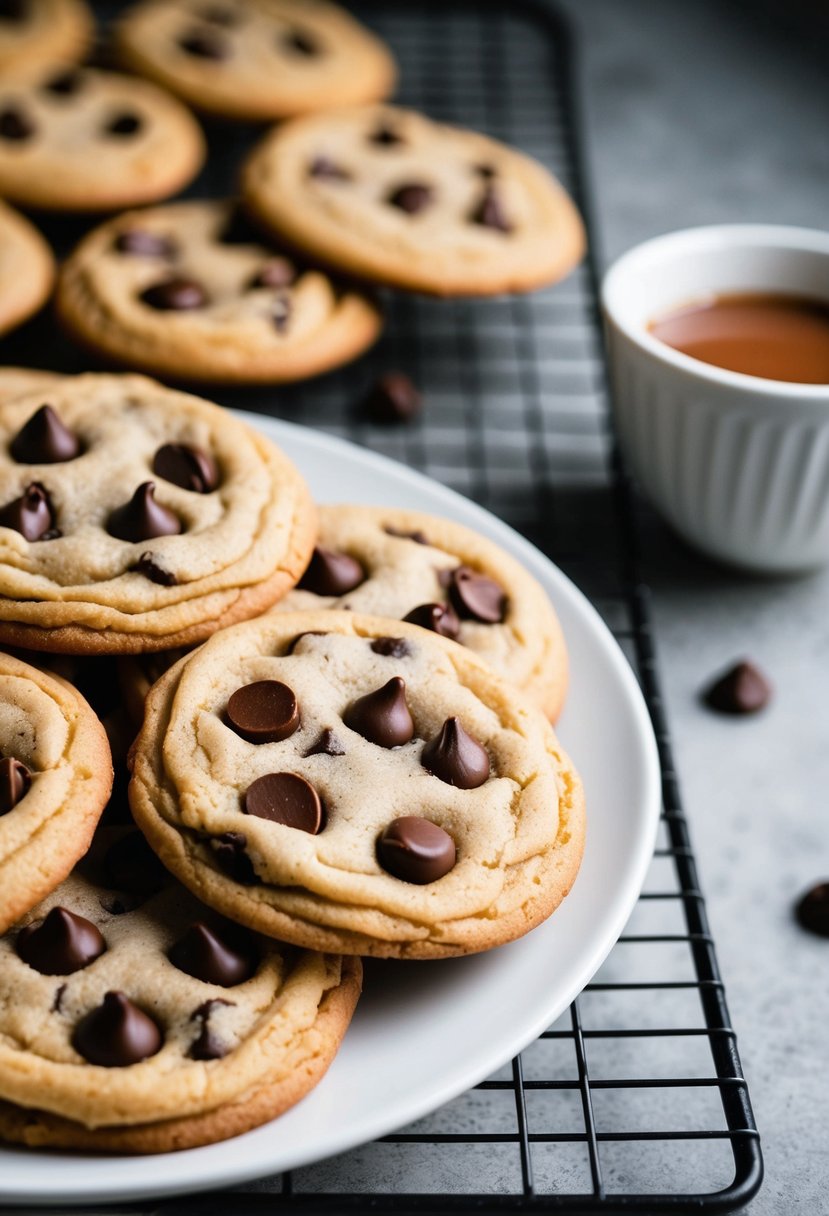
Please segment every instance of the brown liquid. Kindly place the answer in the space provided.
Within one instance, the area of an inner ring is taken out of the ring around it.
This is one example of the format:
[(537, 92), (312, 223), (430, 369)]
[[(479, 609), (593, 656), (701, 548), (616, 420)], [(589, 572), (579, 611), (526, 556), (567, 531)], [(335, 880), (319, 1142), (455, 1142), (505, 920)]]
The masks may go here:
[(654, 336), (680, 352), (715, 366), (767, 379), (812, 384), (829, 384), (829, 303), (812, 298), (780, 294), (729, 294), (718, 296), (680, 308), (651, 322), (649, 329)]

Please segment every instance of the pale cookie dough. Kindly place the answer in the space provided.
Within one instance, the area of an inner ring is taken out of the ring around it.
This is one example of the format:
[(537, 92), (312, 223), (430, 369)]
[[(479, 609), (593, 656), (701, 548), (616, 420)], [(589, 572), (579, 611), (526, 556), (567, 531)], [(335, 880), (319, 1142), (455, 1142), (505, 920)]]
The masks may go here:
[[(45, 395), (31, 395), (0, 406), (0, 642), (74, 654), (131, 653), (195, 644), (217, 629), (264, 611), (293, 586), (307, 563), (316, 535), (316, 515), (303, 479), (278, 448), (216, 405), (137, 376), (91, 375), (65, 378)], [(59, 439), (70, 451), (52, 452)]]
[(249, 230), (232, 202), (199, 201), (178, 203), (119, 216), (88, 235), (65, 264), (60, 275), (57, 297), (58, 316), (72, 336), (95, 352), (143, 370), (194, 380), (246, 383), (271, 383), (307, 377), (330, 369), (361, 354), (379, 335), (382, 321), (377, 307), (355, 290), (340, 290), (324, 272), (304, 267), (268, 248), (261, 237)]
[[(7, 332), (28, 318), (44, 304), (51, 291), (55, 274), (54, 258), (48, 245), (31, 223), (11, 208), (0, 202), (0, 334)], [(2, 389), (2, 372), (0, 372), (0, 389)]]
[(205, 144), (199, 124), (181, 103), (148, 81), (97, 69), (54, 63), (11, 69), (0, 76), (0, 194), (24, 206), (59, 211), (90, 211), (109, 210), (156, 201), (179, 191), (193, 178), (204, 160)]
[[(360, 961), (292, 949), (224, 923), (171, 879), (154, 893), (122, 893), (101, 863), (88, 875), (81, 867), (0, 943), (0, 1138), (32, 1147), (57, 1147), (121, 1153), (153, 1153), (194, 1147), (238, 1135), (285, 1112), (319, 1082), (334, 1056), (349, 1023), (361, 987)], [(83, 1032), (84, 1018), (99, 1018), (98, 1030)], [(122, 848), (133, 838), (147, 848), (136, 831), (118, 841)]]
[(78, 858), (86, 852), (95, 827), (109, 797), (113, 779), (111, 755), (103, 727), (79, 692), (64, 680), (7, 654), (0, 653), (0, 932), (3, 932), (64, 879)]
[(385, 106), (364, 106), (291, 120), (271, 131), (249, 157), (243, 172), (243, 194), (252, 213), (266, 226), (299, 249), (331, 266), (370, 280), (438, 295), (484, 295), (531, 290), (563, 277), (578, 263), (584, 251), (584, 233), (577, 211), (563, 189), (537, 161), (481, 134), (436, 123), (416, 112)]
[(340, 7), (320, 0), (146, 0), (128, 11), (116, 27), (116, 41), (123, 62), (133, 70), (153, 78), (197, 108), (236, 119), (271, 120), (338, 106), (379, 100), (391, 94), (396, 78), (395, 62), (384, 44)]
[[(177, 664), (153, 687), (134, 752), (130, 802), (135, 818), (164, 863), (205, 902), (241, 922), (289, 942), (340, 952), (403, 958), (438, 958), (484, 950), (519, 937), (549, 916), (570, 890), (581, 860), (585, 822), (581, 782), (544, 716), (465, 648), (414, 626), (346, 612), (274, 614), (221, 633)], [(393, 833), (413, 828), (422, 839), (413, 853), (394, 848)], [(399, 854), (415, 878), (399, 876)]]
[(93, 32), (93, 20), (91, 12), (83, 0), (5, 0), (0, 7), (0, 71), (5, 72), (30, 63), (59, 60), (71, 61), (83, 57), (91, 40)]
[(62, 378), (59, 374), (43, 370), (12, 366), (0, 366), (0, 405), (30, 393), (47, 390)]

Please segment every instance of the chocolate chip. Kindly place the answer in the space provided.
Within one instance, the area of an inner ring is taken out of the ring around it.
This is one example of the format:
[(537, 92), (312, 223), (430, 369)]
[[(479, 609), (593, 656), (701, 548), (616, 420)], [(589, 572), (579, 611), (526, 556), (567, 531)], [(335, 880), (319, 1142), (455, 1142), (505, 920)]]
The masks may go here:
[(25, 927), (18, 935), (16, 946), (19, 957), (38, 972), (49, 975), (68, 975), (86, 967), (106, 951), (106, 942), (99, 930), (93, 923), (63, 907), (53, 907), (42, 922)]
[(200, 1022), (200, 1030), (188, 1053), (189, 1058), (203, 1061), (223, 1058), (231, 1049), (214, 1033), (209, 1024), (209, 1019), (214, 1009), (224, 1006), (231, 1007), (235, 1003), (219, 998), (215, 998), (205, 1002), (196, 1009), (191, 1016), (190, 1020)]
[(229, 698), (226, 713), (229, 724), (236, 733), (249, 742), (259, 744), (281, 741), (291, 736), (300, 726), (299, 708), (294, 692), (285, 684), (275, 680), (261, 680), (240, 687)]
[(251, 280), (249, 286), (253, 288), (269, 288), (280, 289), (290, 286), (296, 281), (297, 271), (290, 261), (284, 258), (274, 258), (263, 266)]
[(13, 809), (27, 793), (31, 785), (31, 772), (25, 764), (13, 757), (0, 759), (0, 816), (4, 815)]
[(245, 813), (312, 834), (317, 834), (321, 829), (323, 821), (323, 810), (319, 794), (309, 782), (295, 772), (268, 773), (254, 781), (247, 790), (243, 800)]
[(489, 182), (497, 176), (497, 169), (493, 165), (486, 163), (479, 163), (473, 166), (473, 172), (482, 179)]
[(490, 775), (490, 763), (488, 754), (481, 744), (465, 730), (458, 717), (449, 717), (444, 723), (438, 735), (424, 746), (421, 756), (422, 766), (445, 783), (467, 790), (478, 788), (488, 780)]
[(132, 112), (125, 111), (108, 120), (103, 129), (104, 134), (122, 137), (128, 137), (138, 133), (144, 125), (144, 120), (138, 115)]
[(162, 536), (180, 534), (182, 530), (181, 522), (171, 510), (155, 500), (155, 484), (149, 481), (139, 486), (129, 501), (111, 512), (107, 524), (109, 534), (119, 539), (130, 542), (138, 542)]
[(472, 619), (489, 624), (503, 622), (506, 610), (506, 596), (502, 587), (492, 579), (478, 573), (469, 567), (461, 566), (451, 572), (449, 587), (450, 598), (455, 609), (461, 618)]
[(160, 890), (168, 879), (166, 870), (141, 833), (134, 829), (117, 840), (107, 849), (103, 863), (107, 879), (114, 888), (144, 896), (148, 896)]
[(369, 142), (374, 145), (387, 148), (400, 146), (406, 142), (400, 134), (392, 128), (384, 123), (381, 123), (368, 137)]
[(311, 161), (308, 171), (310, 178), (335, 181), (352, 181), (352, 174), (327, 156), (319, 155)]
[(274, 325), (278, 332), (282, 333), (286, 330), (291, 316), (292, 310), (291, 299), (284, 297), (280, 297), (275, 302), (272, 317)]
[(157, 1054), (163, 1043), (163, 1037), (157, 1023), (128, 999), (122, 992), (110, 991), (104, 996), (103, 1003), (86, 1014), (77, 1025), (72, 1036), (72, 1046), (87, 1062), (104, 1067), (126, 1067)]
[(204, 922), (198, 921), (189, 926), (185, 933), (169, 950), (168, 957), (177, 969), (204, 982), (230, 988), (243, 983), (253, 975), (258, 964), (258, 954), (252, 937), (241, 930), (223, 933), (210, 928)]
[(405, 639), (392, 637), (388, 636), (375, 639), (370, 646), (372, 652), (385, 657), (392, 657), (396, 659), (401, 659), (410, 655), (411, 651), (409, 644)]
[(341, 596), (353, 590), (366, 580), (366, 572), (360, 563), (348, 554), (336, 552), (317, 546), (314, 550), (310, 562), (298, 584), (299, 589), (309, 591), (317, 595), (330, 597)]
[(35, 464), (61, 463), (74, 459), (81, 453), (82, 447), (76, 435), (66, 427), (50, 405), (44, 404), (30, 417), (10, 443), (10, 453), (18, 463)]
[(169, 443), (159, 448), (155, 454), (152, 467), (154, 474), (186, 490), (202, 494), (212, 492), (218, 486), (218, 471), (215, 462), (209, 454), (192, 445)]
[(505, 233), (512, 232), (513, 226), (506, 216), (500, 196), (490, 184), (485, 190), (480, 200), (473, 209), (469, 218), (472, 223)]
[(58, 96), (69, 96), (74, 95), (80, 91), (84, 83), (85, 78), (80, 71), (71, 68), (58, 71), (47, 79), (42, 86), (43, 91)]
[(750, 661), (740, 661), (720, 676), (703, 691), (702, 698), (708, 707), (722, 714), (735, 715), (748, 715), (759, 711), (767, 706), (771, 698), (771, 687), (765, 675)]
[(0, 526), (12, 529), (20, 533), (29, 541), (34, 541), (52, 539), (60, 534), (55, 527), (55, 518), (49, 494), (40, 483), (35, 482), (27, 486), (22, 496), (0, 508)]
[(332, 729), (326, 728), (321, 732), (316, 741), (304, 754), (305, 758), (315, 755), (341, 756), (345, 754), (345, 750), (342, 744)]
[(141, 575), (157, 585), (170, 587), (178, 584), (177, 576), (172, 572), (162, 567), (152, 553), (143, 553), (135, 563), (129, 567), (130, 571)]
[(392, 678), (382, 687), (354, 701), (348, 708), (344, 716), (344, 724), (371, 742), (386, 748), (392, 748), (409, 742), (414, 734), (414, 726), (406, 699), (406, 687), (403, 679), (398, 676)]
[(261, 237), (259, 233), (251, 223), (249, 218), (240, 205), (236, 204), (231, 210), (221, 229), (215, 238), (219, 243), (229, 245), (238, 245), (257, 244), (261, 243)]
[(58, 987), (55, 993), (52, 1004), (51, 1009), (52, 1012), (61, 1013), (63, 998), (65, 994), (67, 985), (63, 984)]
[(141, 229), (128, 229), (118, 234), (112, 247), (118, 252), (134, 256), (147, 257), (174, 258), (178, 252), (176, 243), (172, 238), (153, 232)]
[(246, 852), (247, 838), (242, 832), (226, 832), (211, 840), (210, 844), (217, 866), (231, 879), (243, 885), (252, 885), (258, 880), (252, 863)]
[(194, 57), (217, 61), (225, 60), (230, 56), (231, 50), (229, 43), (215, 31), (208, 29), (193, 29), (182, 34), (178, 40), (178, 45), (181, 50)]
[(388, 195), (387, 202), (391, 205), (410, 215), (418, 214), (430, 206), (433, 200), (433, 192), (431, 186), (421, 183), (407, 183), (397, 188)]
[(36, 128), (32, 119), (26, 115), (22, 109), (12, 106), (7, 106), (0, 113), (0, 138), (16, 142), (27, 140), (35, 134)]
[(398, 529), (390, 525), (385, 525), (383, 531), (394, 538), (407, 539), (422, 545), (429, 545), (430, 541), (423, 531), (419, 530), (410, 531)]
[(315, 57), (321, 53), (321, 47), (318, 39), (309, 32), (295, 28), (282, 35), (281, 45), (290, 51), (306, 57)]
[(796, 905), (795, 914), (800, 925), (811, 932), (820, 936), (829, 937), (829, 881), (818, 883), (805, 893)]
[(390, 372), (380, 377), (373, 386), (365, 400), (365, 409), (370, 418), (377, 423), (384, 424), (405, 422), (409, 421), (419, 413), (422, 403), (421, 394), (410, 378), (402, 372)]
[(147, 306), (160, 311), (190, 311), (204, 308), (210, 303), (208, 295), (203, 286), (195, 280), (183, 278), (172, 278), (157, 283), (144, 290), (139, 297)]
[(453, 640), (457, 639), (460, 629), (460, 622), (454, 610), (449, 604), (433, 603), (426, 603), (413, 608), (403, 619), (407, 622), (412, 623)]
[(451, 870), (456, 862), (456, 849), (452, 837), (440, 827), (421, 817), (407, 816), (395, 819), (386, 828), (377, 842), (377, 855), (380, 866), (393, 876), (407, 882), (422, 885), (437, 881)]

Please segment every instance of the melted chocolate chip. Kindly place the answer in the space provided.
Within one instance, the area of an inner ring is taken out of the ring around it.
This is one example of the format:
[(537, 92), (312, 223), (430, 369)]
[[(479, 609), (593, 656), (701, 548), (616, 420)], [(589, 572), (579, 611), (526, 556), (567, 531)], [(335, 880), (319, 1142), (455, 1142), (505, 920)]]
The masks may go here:
[(39, 973), (50, 975), (68, 975), (86, 967), (105, 952), (107, 948), (105, 940), (96, 926), (88, 920), (62, 907), (53, 907), (42, 922), (25, 927), (18, 935), (16, 946), (19, 957)]
[(209, 1020), (214, 1009), (224, 1006), (229, 1007), (235, 1003), (219, 998), (215, 998), (205, 1002), (196, 1009), (191, 1016), (191, 1021), (196, 1021), (200, 1023), (200, 1030), (188, 1053), (189, 1058), (203, 1061), (223, 1058), (230, 1050), (229, 1046), (222, 1041), (210, 1027)]
[(148, 306), (159, 311), (191, 311), (201, 309), (209, 304), (209, 297), (203, 286), (195, 280), (183, 278), (173, 278), (156, 283), (142, 292), (139, 297)]
[(796, 918), (801, 926), (811, 932), (820, 936), (829, 937), (829, 881), (818, 883), (805, 893), (798, 902), (795, 909)]
[(414, 726), (406, 699), (406, 687), (403, 679), (398, 676), (392, 678), (382, 687), (354, 701), (348, 708), (344, 716), (344, 724), (371, 742), (387, 749), (408, 743), (414, 735)]
[(281, 45), (290, 51), (305, 57), (315, 57), (321, 53), (321, 47), (317, 38), (309, 32), (294, 28), (281, 36)]
[(460, 622), (453, 608), (449, 604), (433, 603), (428, 603), (417, 606), (402, 619), (455, 641), (460, 632)]
[(143, 896), (148, 896), (160, 890), (168, 878), (166, 870), (141, 833), (133, 830), (116, 840), (105, 853), (103, 864), (107, 879), (114, 888)]
[(306, 758), (315, 755), (341, 756), (345, 754), (345, 749), (340, 741), (337, 737), (332, 729), (326, 728), (321, 732), (316, 741), (304, 754)]
[(396, 131), (385, 123), (381, 123), (368, 137), (368, 142), (376, 146), (387, 148), (400, 146), (406, 142), (402, 136)]
[(396, 538), (410, 540), (422, 545), (429, 545), (430, 541), (423, 531), (419, 530), (408, 531), (399, 529), (387, 524), (383, 529), (386, 534)]
[(119, 137), (129, 137), (141, 131), (144, 125), (144, 120), (138, 115), (132, 112), (125, 111), (114, 116), (104, 124), (102, 129), (104, 134)]
[(316, 546), (308, 566), (298, 584), (298, 588), (322, 596), (335, 597), (344, 595), (362, 584), (366, 578), (366, 573), (361, 564), (348, 554), (335, 552)]
[(209, 29), (193, 29), (181, 35), (178, 40), (178, 47), (187, 54), (199, 58), (216, 61), (221, 61), (229, 58), (231, 51), (230, 44), (216, 31)]
[(478, 788), (490, 778), (490, 763), (488, 754), (481, 744), (465, 730), (458, 717), (449, 717), (444, 723), (438, 735), (424, 746), (421, 756), (422, 766), (445, 783), (467, 790)]
[(505, 233), (510, 233), (514, 227), (506, 216), (500, 196), (492, 185), (488, 185), (479, 201), (473, 209), (469, 218), (472, 223)]
[(251, 885), (258, 880), (252, 863), (246, 852), (247, 838), (242, 832), (226, 832), (211, 840), (210, 844), (217, 866), (231, 879), (243, 885)]
[(49, 464), (69, 461), (81, 454), (82, 446), (76, 435), (66, 427), (50, 405), (44, 404), (30, 417), (10, 443), (10, 453), (17, 462), (28, 464)]
[(163, 1043), (163, 1037), (157, 1023), (128, 999), (122, 992), (110, 991), (104, 997), (103, 1003), (86, 1014), (78, 1023), (72, 1037), (72, 1046), (87, 1062), (104, 1067), (126, 1067), (157, 1054)]
[(408, 183), (398, 187), (388, 195), (387, 202), (391, 205), (410, 215), (419, 214), (430, 206), (433, 201), (433, 191), (430, 185), (419, 183)]
[(421, 394), (410, 378), (402, 372), (390, 372), (380, 377), (374, 385), (365, 400), (365, 411), (374, 422), (381, 424), (408, 422), (419, 413), (422, 403)]
[(410, 655), (411, 651), (410, 646), (406, 639), (392, 637), (381, 637), (372, 641), (370, 648), (374, 653), (386, 657), (392, 657), (396, 659), (401, 659)]
[(189, 926), (185, 933), (169, 950), (168, 957), (177, 969), (204, 982), (225, 987), (231, 987), (243, 983), (253, 975), (258, 964), (258, 954), (252, 936), (239, 929), (223, 933), (210, 928), (204, 922), (198, 921)]
[(13, 809), (27, 793), (31, 785), (32, 774), (26, 765), (14, 757), (0, 758), (0, 816), (4, 815)]
[(261, 270), (252, 278), (249, 284), (251, 288), (266, 288), (281, 289), (291, 285), (297, 280), (297, 271), (290, 261), (284, 258), (274, 258), (263, 266)]
[(85, 78), (79, 70), (70, 68), (59, 71), (48, 78), (42, 86), (43, 91), (56, 96), (69, 96), (77, 94), (83, 86)]
[(55, 527), (54, 512), (48, 492), (40, 483), (35, 482), (26, 487), (22, 496), (0, 508), (0, 526), (10, 528), (20, 533), (30, 542), (52, 539), (61, 534)]
[(128, 229), (118, 234), (114, 242), (114, 249), (118, 252), (134, 256), (147, 257), (174, 258), (178, 252), (176, 243), (171, 237), (141, 229)]
[(456, 862), (456, 849), (452, 837), (440, 827), (421, 817), (407, 816), (396, 819), (387, 826), (377, 842), (377, 857), (382, 868), (395, 877), (407, 882), (422, 885), (437, 881), (451, 870)]
[(326, 155), (318, 155), (309, 164), (308, 174), (311, 178), (332, 181), (352, 181), (352, 174)]
[(218, 482), (218, 470), (215, 462), (209, 454), (192, 445), (169, 443), (159, 448), (154, 457), (152, 469), (156, 475), (186, 490), (201, 494), (209, 493), (216, 489)]
[(704, 702), (712, 709), (722, 714), (735, 715), (748, 715), (759, 711), (767, 706), (771, 698), (771, 687), (765, 675), (750, 661), (743, 661), (736, 664), (713, 682), (702, 694)]
[(296, 696), (290, 687), (276, 680), (261, 680), (240, 687), (230, 697), (227, 705), (226, 714), (230, 727), (247, 742), (259, 744), (281, 741), (291, 736), (300, 726), (300, 715)]
[(464, 619), (470, 619), (489, 624), (503, 622), (506, 610), (506, 596), (502, 587), (492, 579), (477, 572), (466, 566), (461, 566), (450, 573), (449, 592), (452, 603), (459, 616)]
[(109, 534), (119, 539), (129, 542), (138, 542), (162, 536), (180, 534), (182, 530), (181, 522), (171, 510), (155, 500), (155, 484), (148, 481), (139, 486), (129, 501), (111, 512), (107, 524)]
[(152, 553), (143, 553), (135, 563), (129, 567), (130, 571), (141, 575), (157, 585), (170, 587), (177, 585), (178, 580), (176, 574), (162, 567)]
[(32, 119), (19, 107), (7, 106), (0, 113), (0, 138), (15, 142), (22, 142), (32, 137), (36, 132), (36, 127)]
[(323, 809), (319, 795), (312, 785), (298, 774), (287, 772), (266, 774), (254, 781), (247, 790), (243, 800), (245, 813), (312, 834), (317, 834), (321, 829), (323, 821)]

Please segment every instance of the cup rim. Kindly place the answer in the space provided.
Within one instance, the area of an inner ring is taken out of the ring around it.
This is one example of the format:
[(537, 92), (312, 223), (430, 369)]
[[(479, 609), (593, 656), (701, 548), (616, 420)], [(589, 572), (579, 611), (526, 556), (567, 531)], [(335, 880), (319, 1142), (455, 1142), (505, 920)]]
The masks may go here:
[(823, 402), (829, 400), (829, 384), (813, 384), (775, 380), (718, 367), (683, 353), (656, 338), (639, 322), (632, 322), (625, 312), (624, 284), (644, 261), (650, 264), (658, 258), (667, 266), (673, 254), (678, 251), (757, 246), (812, 253), (829, 258), (829, 232), (801, 227), (766, 223), (732, 223), (680, 229), (651, 238), (631, 248), (614, 261), (603, 276), (600, 293), (601, 304), (606, 320), (632, 342), (658, 361), (696, 379), (762, 396), (770, 403), (775, 399)]

